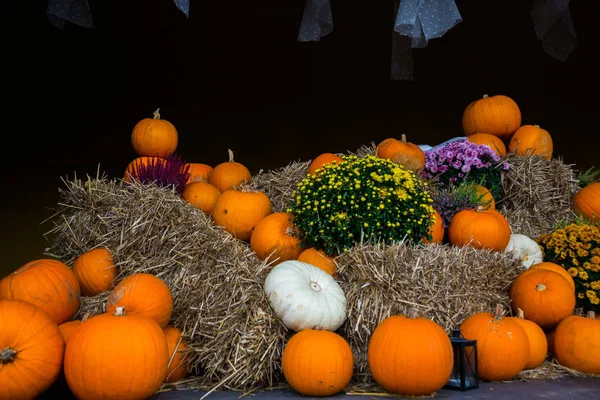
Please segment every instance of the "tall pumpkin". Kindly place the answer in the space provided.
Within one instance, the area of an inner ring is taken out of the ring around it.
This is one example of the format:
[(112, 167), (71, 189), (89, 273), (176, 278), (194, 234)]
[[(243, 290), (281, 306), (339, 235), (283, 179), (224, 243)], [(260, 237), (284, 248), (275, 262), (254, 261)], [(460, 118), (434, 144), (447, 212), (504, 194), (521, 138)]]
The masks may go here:
[(476, 210), (464, 209), (455, 214), (450, 223), (447, 229), (449, 243), (456, 246), (470, 246), (479, 249), (489, 249), (497, 251), (504, 251), (510, 241), (511, 233), (511, 228), (505, 216), (495, 209), (484, 210), (482, 206), (478, 206)]
[(102, 293), (111, 289), (116, 276), (116, 270), (111, 253), (107, 248), (103, 247), (93, 249), (89, 250), (79, 255), (72, 265), (72, 270), (79, 282), (82, 296), (93, 296)]
[(169, 357), (167, 341), (163, 329), (152, 319), (142, 315), (130, 314), (122, 307), (118, 307), (113, 312), (96, 315), (83, 322), (71, 337), (66, 347), (64, 362), (64, 371), (67, 383), (73, 394), (79, 399), (148, 399), (162, 386), (166, 376)]
[(158, 108), (154, 113), (153, 118), (145, 118), (141, 120), (134, 126), (131, 137), (131, 141), (134, 151), (140, 156), (169, 158), (175, 151), (178, 144), (178, 134), (174, 125), (167, 120), (161, 119)]
[(586, 316), (581, 316), (575, 315), (569, 316), (562, 320), (555, 329), (554, 338), (554, 355), (561, 365), (589, 374), (600, 374), (600, 319), (597, 319), (593, 311), (589, 311)]
[(271, 263), (275, 265), (287, 260), (296, 260), (303, 249), (299, 237), (299, 233), (293, 222), (293, 215), (286, 212), (277, 212), (264, 217), (256, 226), (250, 237), (250, 245), (252, 250), (256, 253), (260, 260), (265, 260), (268, 256)]
[(214, 186), (222, 192), (240, 185), (250, 180), (252, 175), (246, 166), (234, 160), (234, 155), (232, 150), (228, 149), (229, 159), (228, 161), (221, 163), (215, 166), (209, 175), (208, 182)]
[(264, 192), (233, 189), (229, 189), (222, 193), (216, 201), (212, 211), (212, 217), (216, 226), (222, 226), (225, 230), (238, 239), (245, 241), (249, 241), (253, 231), (258, 223), (268, 215), (272, 213), (272, 208), (270, 199)]
[(18, 399), (23, 400), (34, 399), (47, 390), (56, 380), (62, 369), (65, 345), (57, 324), (48, 314), (31, 304), (20, 300), (0, 300), (0, 399)]
[(500, 138), (505, 138), (511, 136), (521, 125), (521, 112), (516, 102), (510, 97), (502, 95), (489, 96), (485, 93), (482, 98), (472, 102), (465, 108), (462, 118), (462, 123), (463, 131), (467, 137), (476, 133), (484, 133), (491, 134)]
[(523, 125), (516, 130), (510, 139), (509, 146), (509, 152), (524, 156), (530, 156), (537, 155), (547, 160), (551, 159), (553, 152), (553, 143), (552, 138), (549, 132), (538, 125)]
[(49, 314), (57, 325), (73, 319), (79, 309), (80, 303), (80, 288), (79, 283), (75, 275), (67, 265), (60, 261), (52, 259), (39, 259), (27, 263), (0, 281), (0, 300), (9, 300), (13, 299), (22, 300), (32, 304)]
[(460, 331), (464, 338), (471, 340), (477, 340), (478, 366), (479, 379), (493, 381), (508, 380), (514, 378), (524, 369), (528, 359), (529, 351), (529, 340), (525, 331), (513, 318), (503, 318), (503, 306), (498, 304), (494, 314), (487, 312), (481, 312), (473, 314), (466, 318), (460, 326)]
[(416, 311), (412, 310), (406, 315), (396, 315), (388, 317), (378, 324), (370, 338), (368, 348), (368, 363), (371, 373), (378, 384), (391, 393), (407, 396), (428, 396), (442, 388), (450, 377), (453, 367), (453, 349), (449, 338), (441, 326), (429, 319), (418, 316)]
[(572, 203), (572, 209), (578, 216), (581, 215), (591, 220), (600, 222), (600, 182), (594, 182), (584, 187), (573, 196)]

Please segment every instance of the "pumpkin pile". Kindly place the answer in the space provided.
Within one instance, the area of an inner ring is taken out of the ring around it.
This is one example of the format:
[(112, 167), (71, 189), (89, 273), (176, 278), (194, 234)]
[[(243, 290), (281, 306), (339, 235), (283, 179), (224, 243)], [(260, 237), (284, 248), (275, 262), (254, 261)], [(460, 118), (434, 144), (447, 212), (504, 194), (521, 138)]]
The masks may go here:
[[(417, 178), (426, 167), (426, 152), (402, 135), (345, 154), (323, 153), (309, 162), (294, 162), (275, 171), (252, 173), (228, 150), (228, 160), (216, 165), (176, 162), (178, 134), (173, 124), (155, 115), (136, 124), (130, 141), (138, 157), (129, 164), (122, 179), (96, 178), (66, 180), (49, 237), (48, 259), (32, 261), (0, 281), (0, 323), (11, 328), (0, 336), (0, 385), (21, 398), (34, 398), (49, 388), (61, 372), (73, 393), (83, 399), (95, 394), (131, 393), (131, 398), (148, 397), (161, 388), (178, 385), (209, 390), (224, 388), (246, 391), (273, 387), (285, 382), (304, 396), (329, 396), (352, 387), (357, 391), (380, 390), (409, 396), (430, 395), (441, 389), (451, 374), (453, 358), (448, 335), (457, 326), (465, 338), (477, 339), (481, 380), (511, 380), (549, 364), (567, 367), (564, 373), (600, 374), (600, 334), (595, 311), (575, 307), (586, 282), (575, 284), (570, 271), (542, 249), (537, 239), (571, 223), (595, 226), (598, 216), (597, 179), (588, 174), (586, 182), (553, 154), (551, 135), (537, 125), (521, 125), (521, 113), (515, 102), (506, 96), (485, 96), (466, 107), (463, 117), (464, 140), (484, 148), (503, 165), (501, 187), (488, 187), (484, 181), (467, 181), (459, 186), (465, 203), (455, 201), (442, 210), (423, 203), (423, 214), (416, 217), (410, 205), (395, 217), (420, 227), (406, 232), (405, 239), (377, 240), (370, 235), (355, 237), (355, 241), (321, 248), (306, 235), (325, 232), (317, 218), (300, 225), (294, 224), (298, 207), (325, 207), (336, 198), (315, 199), (303, 206), (297, 188), (331, 171), (347, 172), (338, 166), (356, 159), (368, 166), (389, 163), (399, 166), (389, 176), (373, 171), (351, 180), (343, 200), (358, 210), (357, 202), (378, 201), (368, 193), (354, 198), (351, 190), (363, 188), (368, 179), (390, 182), (404, 173)], [(32, 365), (26, 380), (39, 382), (24, 388), (15, 375), (20, 352), (40, 345), (40, 359), (52, 367), (41, 370)], [(381, 200), (392, 192), (407, 200), (413, 177), (397, 188), (377, 189)], [(364, 233), (369, 223), (385, 221), (369, 215), (345, 213), (341, 209), (330, 218), (364, 218)], [(435, 197), (441, 193), (434, 177), (419, 182)], [(36, 335), (23, 335), (23, 316), (36, 321)]]

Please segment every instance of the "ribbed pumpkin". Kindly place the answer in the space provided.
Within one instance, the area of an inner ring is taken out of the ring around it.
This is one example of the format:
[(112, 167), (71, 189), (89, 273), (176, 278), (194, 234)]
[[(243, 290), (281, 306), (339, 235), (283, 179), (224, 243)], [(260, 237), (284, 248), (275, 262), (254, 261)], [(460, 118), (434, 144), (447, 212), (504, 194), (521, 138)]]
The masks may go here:
[(407, 141), (406, 135), (402, 134), (401, 139), (391, 138), (385, 139), (376, 146), (377, 157), (384, 159), (388, 159), (395, 163), (415, 172), (419, 172), (423, 170), (425, 163), (425, 158), (424, 151), (417, 145)]
[(539, 263), (532, 265), (529, 271), (534, 271), (538, 269), (550, 270), (558, 273), (569, 282), (575, 292), (575, 282), (572, 276), (560, 265), (555, 263), (543, 261)]
[(464, 209), (455, 214), (450, 223), (447, 229), (449, 243), (458, 246), (470, 246), (478, 249), (482, 249), (486, 248), (498, 251), (504, 251), (510, 240), (511, 230), (508, 222), (504, 215), (496, 210), (485, 210), (480, 205), (476, 210)]
[(539, 127), (538, 125), (524, 125), (518, 128), (511, 137), (508, 148), (509, 152), (525, 156), (537, 155), (547, 160), (551, 159), (553, 152), (553, 143), (552, 138), (548, 131)]
[(215, 166), (209, 176), (208, 182), (214, 186), (222, 192), (235, 187), (250, 180), (251, 176), (250, 172), (246, 166), (234, 160), (234, 155), (232, 150), (228, 149), (229, 157), (229, 161), (221, 163)]
[(34, 399), (47, 390), (57, 379), (62, 369), (65, 345), (58, 327), (49, 315), (33, 305), (20, 300), (0, 300), (0, 398), (25, 400)]
[(333, 395), (343, 390), (350, 382), (353, 372), (353, 355), (349, 345), (345, 339), (336, 333), (325, 330), (306, 329), (294, 334), (286, 344), (282, 354), (281, 364), (284, 376), (289, 385), (296, 391), (305, 396), (324, 397)]
[(81, 320), (71, 320), (73, 321), (68, 321), (58, 325), (58, 327), (63, 338), (66, 344), (70, 339), (70, 338), (77, 329), (78, 329), (82, 322)]
[(185, 378), (189, 375), (188, 366), (189, 358), (189, 354), (185, 353), (190, 349), (183, 338), (181, 330), (172, 326), (168, 326), (164, 331), (168, 346), (169, 361), (165, 382), (168, 383), (175, 382)]
[(445, 229), (443, 225), (443, 220), (440, 214), (434, 209), (433, 225), (430, 227), (429, 232), (432, 236), (432, 239), (430, 240), (427, 238), (423, 238), (422, 242), (426, 244), (433, 243), (441, 243), (443, 240), (445, 232)]
[(250, 242), (251, 249), (256, 253), (260, 260), (265, 260), (268, 256), (271, 263), (275, 265), (287, 260), (296, 260), (302, 251), (301, 243), (299, 237), (299, 233), (293, 222), (293, 215), (286, 212), (276, 212), (265, 217), (259, 221), (251, 235)]
[(141, 166), (154, 165), (160, 163), (166, 166), (166, 159), (158, 157), (151, 157), (141, 156), (143, 157), (138, 157), (133, 160), (127, 165), (124, 176), (124, 182), (130, 182), (134, 179), (138, 179), (138, 171)]
[(571, 285), (566, 279), (557, 272), (539, 268), (526, 271), (518, 275), (513, 282), (509, 292), (513, 313), (516, 313), (517, 309), (521, 308), (525, 314), (526, 318), (534, 322), (544, 329), (551, 328), (556, 325), (564, 318), (572, 314), (574, 310), (576, 301), (575, 294)]
[(495, 313), (481, 312), (473, 314), (466, 318), (460, 326), (461, 333), (466, 339), (477, 340), (478, 366), (479, 378), (488, 381), (496, 381), (512, 379), (524, 369), (528, 359), (529, 351), (529, 340), (527, 334), (520, 324), (510, 317), (503, 318), (503, 305), (497, 304)]
[(311, 264), (326, 272), (331, 275), (335, 273), (337, 266), (334, 259), (326, 254), (323, 250), (317, 249), (313, 247), (309, 247), (302, 250), (300, 254), (297, 258), (297, 260), (303, 262)]
[(478, 184), (470, 184), (469, 186), (474, 192), (477, 195), (481, 205), (482, 205), (484, 210), (490, 210), (488, 209), (494, 210), (496, 209), (495, 204), (495, 200), (492, 194), (489, 189), (482, 185)]
[(370, 338), (368, 348), (368, 363), (371, 373), (378, 384), (391, 393), (407, 396), (428, 396), (441, 389), (447, 382), (452, 372), (453, 366), (453, 350), (449, 337), (439, 325), (430, 319), (420, 317), (415, 310), (410, 310), (407, 315), (396, 315), (388, 317), (378, 324)]
[(189, 175), (188, 179), (187, 184), (198, 181), (203, 182), (208, 182), (209, 177), (213, 170), (213, 167), (207, 164), (201, 163), (186, 163), (185, 165), (188, 169)]
[(466, 138), (471, 142), (476, 144), (485, 145), (489, 147), (494, 151), (501, 157), (506, 156), (506, 147), (502, 139), (497, 136), (491, 134), (485, 133), (474, 133)]
[(72, 270), (78, 280), (80, 285), (81, 295), (86, 296), (93, 296), (102, 293), (111, 289), (113, 285), (116, 275), (116, 270), (111, 253), (107, 248), (100, 247), (82, 253), (72, 264)]
[(322, 153), (313, 160), (309, 166), (307, 173), (312, 176), (317, 170), (322, 168), (326, 164), (330, 164), (334, 162), (340, 163), (344, 160), (336, 154), (332, 153)]
[(140, 156), (158, 157), (167, 158), (175, 152), (178, 144), (178, 134), (174, 125), (170, 122), (160, 118), (159, 108), (154, 113), (152, 118), (145, 118), (141, 120), (134, 126), (131, 137), (131, 141), (134, 151)]
[(573, 196), (572, 203), (572, 209), (578, 216), (581, 215), (594, 221), (600, 221), (600, 182), (594, 182), (584, 187)]
[(151, 274), (145, 273), (135, 273), (126, 277), (117, 284), (112, 291), (107, 300), (106, 309), (106, 313), (114, 314), (117, 308), (124, 307), (129, 315), (141, 315), (149, 317), (157, 322), (163, 329), (167, 327), (173, 311), (173, 301), (169, 287), (159, 278)]
[(272, 213), (272, 206), (269, 198), (264, 192), (258, 191), (250, 191), (234, 189), (229, 189), (222, 193), (217, 200), (213, 208), (212, 215), (215, 224), (222, 227), (233, 236), (244, 241), (249, 241), (253, 231), (258, 223), (268, 215)]
[(484, 133), (491, 134), (500, 138), (505, 138), (511, 136), (521, 125), (521, 112), (516, 102), (508, 96), (502, 95), (488, 96), (486, 93), (482, 98), (472, 102), (465, 108), (462, 118), (462, 125), (465, 135), (468, 136), (478, 133)]
[(525, 331), (527, 335), (529, 343), (529, 355), (524, 369), (533, 369), (542, 365), (546, 358), (548, 353), (548, 344), (545, 332), (543, 331), (541, 327), (534, 322), (526, 319), (523, 310), (518, 308), (516, 317), (509, 317), (514, 319)]
[(143, 315), (129, 314), (122, 306), (110, 312), (94, 316), (83, 322), (70, 339), (66, 347), (64, 362), (64, 371), (67, 383), (73, 394), (79, 399), (148, 399), (162, 386), (166, 375), (169, 357), (167, 341), (163, 329), (152, 319)]
[(76, 276), (68, 266), (60, 261), (52, 259), (39, 259), (27, 263), (0, 281), (0, 300), (18, 299), (30, 303), (49, 314), (57, 325), (73, 319), (80, 306), (80, 287)]
[(195, 181), (187, 184), (184, 188), (182, 195), (182, 199), (201, 210), (207, 215), (211, 215), (214, 207), (221, 193), (216, 187), (206, 182), (199, 181)]
[(560, 322), (556, 328), (554, 339), (554, 353), (556, 358), (561, 365), (589, 374), (600, 374), (600, 319), (597, 319), (594, 311), (588, 311), (587, 316), (572, 315), (567, 317)]

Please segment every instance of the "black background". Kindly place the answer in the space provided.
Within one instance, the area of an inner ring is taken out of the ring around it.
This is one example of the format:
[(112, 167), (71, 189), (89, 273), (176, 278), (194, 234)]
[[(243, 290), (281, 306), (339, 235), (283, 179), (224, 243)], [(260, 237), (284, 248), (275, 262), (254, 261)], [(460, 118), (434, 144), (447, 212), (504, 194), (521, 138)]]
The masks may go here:
[(160, 107), (162, 117), (173, 123), (179, 131), (178, 153), (187, 161), (214, 165), (227, 160), (227, 148), (234, 150), (236, 159), (254, 172), (282, 167), (295, 160), (307, 161), (324, 152), (343, 152), (405, 133), (412, 143), (433, 145), (461, 134), (461, 115), (467, 104), (485, 94), (503, 94), (512, 97), (520, 106), (524, 124), (537, 124), (551, 132), (556, 156), (582, 170), (598, 164), (598, 66), (594, 56), (598, 45), (597, 14), (591, 0), (571, 0), (571, 11), (579, 43), (565, 63), (548, 56), (537, 39), (529, 12), (532, 0), (456, 0), (463, 21), (438, 39), (431, 40), (425, 49), (415, 49), (415, 81), (392, 81), (390, 75), (394, 0), (370, 1), (331, 0), (335, 30), (319, 42), (299, 43), (297, 37), (305, 0), (221, 1), (192, 1), (188, 18), (169, 0), (89, 1), (96, 28), (88, 29), (70, 25), (58, 30), (46, 20), (46, 2), (40, 2), (28, 23), (34, 25), (38, 34), (32, 35), (23, 28), (12, 33), (19, 38), (5, 77), (7, 86), (15, 87), (5, 98), (6, 143), (3, 173), (3, 263), (1, 276), (42, 255), (45, 244), (43, 236), (52, 226), (41, 224), (57, 201), (61, 177), (96, 173), (98, 167), (110, 177), (121, 177), (128, 162), (136, 157), (130, 143), (131, 130), (138, 121)]

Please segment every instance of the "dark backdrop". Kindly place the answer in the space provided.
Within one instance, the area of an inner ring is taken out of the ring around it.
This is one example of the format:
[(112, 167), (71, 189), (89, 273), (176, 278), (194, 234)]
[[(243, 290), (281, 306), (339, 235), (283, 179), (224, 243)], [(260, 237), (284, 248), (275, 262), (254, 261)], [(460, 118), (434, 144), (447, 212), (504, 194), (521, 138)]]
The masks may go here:
[(394, 81), (390, 78), (393, 1), (331, 1), (335, 31), (318, 42), (300, 43), (296, 40), (305, 0), (221, 1), (192, 1), (188, 19), (170, 0), (90, 1), (96, 28), (90, 30), (71, 25), (60, 31), (45, 20), (46, 3), (41, 1), (32, 18), (39, 35), (15, 31), (19, 41), (5, 78), (8, 85), (18, 88), (5, 99), (10, 105), (4, 116), (15, 126), (4, 133), (12, 141), (3, 161), (2, 234), (3, 260), (0, 277), (42, 254), (49, 225), (42, 222), (56, 203), (62, 176), (94, 174), (99, 166), (108, 176), (122, 176), (126, 164), (136, 156), (129, 141), (133, 125), (160, 107), (162, 117), (172, 122), (179, 131), (178, 153), (187, 161), (215, 165), (227, 159), (227, 148), (253, 172), (282, 167), (295, 160), (308, 160), (323, 152), (343, 152), (405, 132), (411, 142), (433, 145), (461, 134), (461, 114), (467, 104), (485, 94), (507, 94), (520, 105), (524, 124), (537, 124), (550, 131), (555, 141), (555, 155), (583, 170), (598, 164), (597, 137), (598, 122), (597, 65), (592, 49), (597, 49), (597, 22), (592, 17), (594, 0), (571, 0), (571, 10), (579, 44), (564, 63), (546, 54), (536, 38), (529, 12), (532, 0), (456, 0), (464, 21), (440, 38), (430, 41), (426, 48), (415, 50), (415, 81)]

